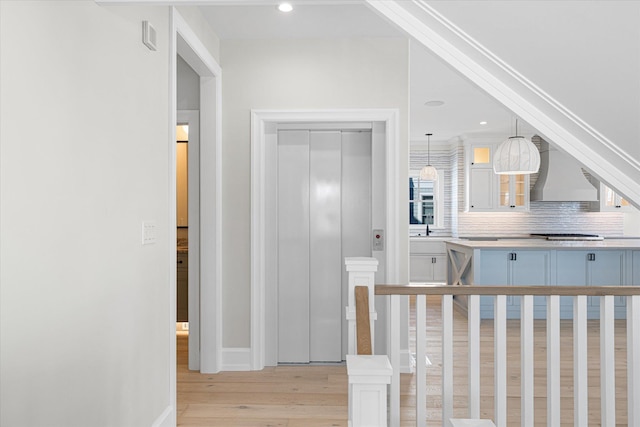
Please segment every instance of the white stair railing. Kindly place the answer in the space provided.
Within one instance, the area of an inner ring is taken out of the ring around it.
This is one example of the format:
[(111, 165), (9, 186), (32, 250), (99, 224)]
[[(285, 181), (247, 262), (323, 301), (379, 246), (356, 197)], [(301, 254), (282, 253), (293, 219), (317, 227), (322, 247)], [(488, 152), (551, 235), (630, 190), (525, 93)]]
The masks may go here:
[[(600, 297), (600, 367), (601, 425), (614, 427), (616, 423), (615, 352), (614, 332), (615, 328), (615, 296), (625, 296), (627, 305), (626, 317), (627, 339), (627, 390), (628, 426), (640, 427), (640, 287), (514, 286), (383, 285), (376, 285), (376, 295), (390, 295), (390, 326), (392, 337), (399, 328), (400, 295), (416, 295), (416, 378), (416, 426), (426, 426), (427, 378), (424, 362), (426, 355), (426, 295), (442, 295), (442, 426), (449, 427), (453, 414), (453, 295), (467, 295), (468, 349), (468, 418), (479, 419), (481, 395), (480, 388), (480, 295), (495, 295), (494, 318), (494, 420), (496, 427), (507, 427), (507, 296), (521, 296), (520, 320), (521, 372), (521, 426), (534, 426), (534, 296), (547, 296), (546, 326), (547, 359), (547, 426), (560, 426), (561, 420), (560, 377), (560, 296), (572, 296), (574, 300), (573, 329), (573, 350), (574, 426), (581, 427), (588, 425), (589, 408), (587, 325), (587, 296)], [(400, 373), (394, 369), (390, 390), (389, 403), (390, 422), (391, 427), (400, 425)], [(390, 349), (390, 360), (398, 359), (400, 350), (398, 344)]]

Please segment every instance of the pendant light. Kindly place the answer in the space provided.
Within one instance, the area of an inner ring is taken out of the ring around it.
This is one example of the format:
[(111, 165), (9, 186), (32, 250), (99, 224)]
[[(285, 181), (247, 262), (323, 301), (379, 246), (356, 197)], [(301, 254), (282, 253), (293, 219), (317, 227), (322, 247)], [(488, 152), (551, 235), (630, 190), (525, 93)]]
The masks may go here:
[(427, 165), (422, 168), (420, 172), (420, 181), (436, 181), (438, 178), (438, 173), (435, 167), (431, 166), (430, 161), (430, 140), (431, 132), (426, 134), (428, 142), (428, 156)]
[(540, 154), (536, 146), (529, 140), (522, 136), (518, 136), (518, 122), (516, 118), (516, 136), (510, 137), (499, 145), (494, 153), (493, 164), (493, 169), (496, 174), (506, 174), (508, 175), (537, 173), (540, 165)]

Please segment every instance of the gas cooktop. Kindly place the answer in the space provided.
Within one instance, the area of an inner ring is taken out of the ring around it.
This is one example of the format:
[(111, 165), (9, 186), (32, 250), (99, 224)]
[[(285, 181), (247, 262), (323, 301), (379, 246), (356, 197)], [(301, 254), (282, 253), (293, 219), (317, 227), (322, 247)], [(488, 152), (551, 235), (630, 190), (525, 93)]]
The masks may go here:
[(531, 236), (538, 237), (543, 237), (549, 240), (604, 240), (604, 237), (594, 234), (565, 233), (532, 233)]

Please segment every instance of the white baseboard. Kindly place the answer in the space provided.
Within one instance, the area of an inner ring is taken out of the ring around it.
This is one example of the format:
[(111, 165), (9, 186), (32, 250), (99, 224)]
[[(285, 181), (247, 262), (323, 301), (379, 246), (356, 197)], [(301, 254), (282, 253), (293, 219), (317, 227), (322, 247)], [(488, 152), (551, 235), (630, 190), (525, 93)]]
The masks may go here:
[(172, 406), (167, 406), (160, 416), (153, 422), (152, 427), (173, 427), (177, 424), (175, 421), (176, 417)]
[(251, 371), (250, 356), (250, 348), (222, 348), (222, 358), (221, 371)]

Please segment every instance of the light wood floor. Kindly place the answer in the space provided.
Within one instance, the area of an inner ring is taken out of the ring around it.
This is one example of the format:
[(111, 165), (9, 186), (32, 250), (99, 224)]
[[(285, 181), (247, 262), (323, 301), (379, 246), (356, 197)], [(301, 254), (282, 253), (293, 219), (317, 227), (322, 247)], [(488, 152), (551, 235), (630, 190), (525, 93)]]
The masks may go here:
[[(177, 334), (178, 425), (194, 427), (236, 426), (253, 427), (282, 426), (294, 427), (347, 426), (347, 378), (345, 366), (286, 366), (270, 367), (258, 372), (227, 372), (216, 374), (202, 374), (187, 370), (187, 335)], [(427, 406), (428, 426), (441, 426), (441, 331), (439, 297), (429, 297), (427, 301), (427, 337), (428, 356), (432, 364), (427, 370), (428, 401)], [(466, 317), (456, 310), (454, 316), (454, 416), (466, 418), (467, 384)], [(520, 342), (519, 321), (508, 321), (508, 426), (520, 426)], [(481, 404), (482, 418), (493, 418), (493, 326), (491, 321), (483, 321), (481, 327), (481, 392), (483, 396)], [(535, 321), (535, 426), (546, 426), (546, 340), (543, 321)], [(563, 417), (562, 426), (573, 426), (572, 339), (571, 321), (562, 322), (561, 329), (562, 407)], [(600, 426), (599, 363), (599, 327), (597, 321), (589, 323), (589, 426)], [(617, 425), (625, 426), (627, 418), (626, 397), (626, 344), (624, 322), (618, 322), (616, 326), (616, 399)], [(402, 426), (415, 425), (415, 379), (413, 375), (401, 375)], [(412, 311), (412, 329), (416, 325)]]

